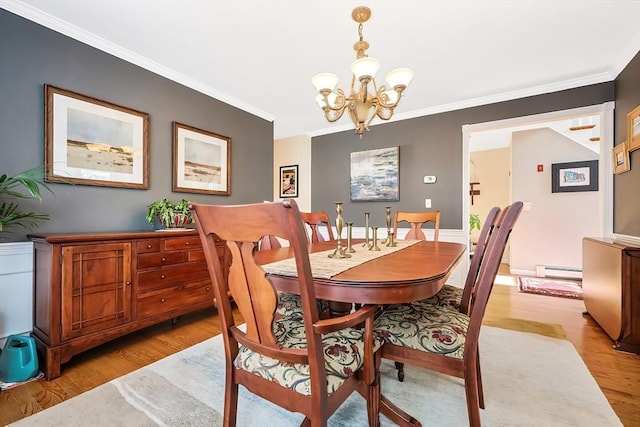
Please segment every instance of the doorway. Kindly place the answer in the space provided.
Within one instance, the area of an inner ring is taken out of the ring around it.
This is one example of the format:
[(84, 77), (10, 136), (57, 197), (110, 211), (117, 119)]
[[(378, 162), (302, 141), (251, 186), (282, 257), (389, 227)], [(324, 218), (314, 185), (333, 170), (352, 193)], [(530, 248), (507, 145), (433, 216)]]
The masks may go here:
[[(533, 129), (550, 128), (552, 123), (581, 120), (586, 117), (597, 117), (600, 130), (597, 146), (599, 153), (593, 155), (599, 165), (597, 178), (599, 187), (597, 194), (591, 194), (595, 198), (596, 212), (589, 212), (590, 218), (597, 224), (591, 229), (600, 236), (611, 235), (613, 227), (612, 220), (612, 209), (613, 181), (611, 172), (610, 149), (613, 145), (613, 110), (614, 102), (598, 105), (517, 118), (463, 126), (463, 182), (472, 183), (473, 172), (470, 160), (474, 135), (487, 134), (498, 132), (508, 135), (509, 141), (513, 132)], [(463, 217), (468, 217), (471, 211), (470, 187), (465, 187), (463, 193)], [(578, 263), (581, 268), (581, 239), (579, 234), (573, 240), (573, 261)], [(555, 163), (552, 158), (546, 162), (544, 172), (536, 175), (532, 179), (551, 179), (551, 162)], [(511, 271), (512, 274), (531, 275), (536, 275), (536, 268), (529, 265), (521, 271)], [(473, 197), (482, 198), (483, 191), (490, 191), (489, 186), (485, 186), (481, 184), (474, 187), (481, 192)], [(507, 262), (519, 254), (513, 252), (514, 248), (507, 248), (506, 257)], [(511, 202), (512, 187), (509, 177), (508, 189), (509, 199), (506, 203), (496, 203), (500, 206)], [(527, 213), (524, 211), (519, 223), (526, 223)], [(562, 199), (554, 200), (571, 200), (571, 195)], [(533, 210), (541, 206), (535, 204)], [(547, 192), (551, 193), (550, 184)], [(509, 172), (513, 165), (509, 164)], [(463, 225), (468, 228), (468, 223)], [(521, 250), (520, 255), (525, 251)]]

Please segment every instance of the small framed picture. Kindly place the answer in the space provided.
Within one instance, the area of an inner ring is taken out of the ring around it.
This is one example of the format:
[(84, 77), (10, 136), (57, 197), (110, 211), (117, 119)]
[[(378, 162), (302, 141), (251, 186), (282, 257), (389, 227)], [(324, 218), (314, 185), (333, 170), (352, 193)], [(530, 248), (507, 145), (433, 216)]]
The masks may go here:
[(148, 128), (149, 124), (149, 114), (46, 84), (45, 89), (46, 112), (45, 117), (45, 151), (46, 181), (51, 182), (142, 189), (147, 189), (149, 184)]
[(552, 193), (593, 191), (598, 191), (598, 160), (591, 160), (589, 161), (582, 161), (562, 163), (552, 164)]
[(628, 148), (628, 152), (631, 152), (637, 149), (640, 149), (640, 105), (639, 105), (627, 115), (627, 130)]
[(298, 197), (298, 188), (299, 184), (298, 179), (298, 165), (292, 165), (288, 166), (280, 166), (280, 198), (293, 198)]
[(231, 180), (231, 138), (183, 124), (174, 122), (173, 127), (173, 191), (179, 192), (198, 193), (227, 196), (231, 194), (230, 188)]
[(612, 153), (613, 167), (614, 174), (619, 174), (630, 170), (629, 153), (627, 149), (626, 141), (617, 145), (612, 149)]

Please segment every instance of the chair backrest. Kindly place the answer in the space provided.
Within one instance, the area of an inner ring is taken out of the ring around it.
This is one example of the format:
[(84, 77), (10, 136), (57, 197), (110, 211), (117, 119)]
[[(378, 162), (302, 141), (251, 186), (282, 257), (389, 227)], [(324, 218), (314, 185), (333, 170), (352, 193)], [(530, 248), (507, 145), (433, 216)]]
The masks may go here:
[[(227, 367), (231, 366), (238, 353), (239, 344), (272, 358), (291, 363), (309, 364), (312, 385), (319, 387), (320, 395), (326, 395), (326, 374), (321, 335), (314, 333), (312, 328), (319, 318), (307, 247), (307, 238), (297, 205), (293, 199), (280, 202), (232, 206), (218, 206), (193, 203), (192, 207), (212, 280), (222, 325)], [(277, 294), (272, 284), (254, 258), (259, 242), (264, 236), (273, 236), (288, 240), (296, 261), (299, 292), (301, 297), (307, 345), (304, 349), (281, 348), (278, 344), (272, 328), (277, 306)], [(216, 249), (214, 235), (226, 241), (231, 257), (228, 280), (224, 280)], [(228, 294), (232, 297), (246, 324), (246, 332), (238, 328), (234, 321), (231, 303)]]
[(281, 244), (276, 237), (275, 237), (271, 235), (267, 235), (269, 236), (264, 236), (261, 240), (259, 246), (259, 250), (264, 250), (281, 248), (282, 246)]
[(469, 314), (470, 319), (465, 347), (465, 356), (473, 354), (477, 351), (478, 338), (482, 321), (488, 301), (502, 258), (509, 237), (522, 210), (523, 203), (519, 201), (508, 206), (503, 210), (495, 224), (487, 243), (485, 252), (481, 263), (476, 282), (475, 291), (471, 297)]
[(494, 227), (499, 218), (500, 208), (498, 207), (494, 207), (489, 212), (484, 221), (470, 265), (466, 279), (461, 300), (460, 309), (461, 312), (468, 314), (470, 301), (474, 290), (482, 260), (486, 251), (488, 241), (492, 233)]
[(404, 238), (407, 240), (411, 239), (426, 240), (426, 236), (422, 230), (422, 225), (426, 223), (433, 223), (434, 227), (434, 241), (438, 241), (440, 222), (440, 211), (408, 212), (396, 211), (393, 228), (393, 235), (396, 241), (398, 237), (397, 235), (398, 223), (404, 221), (408, 222), (410, 225), (410, 229)]
[(310, 227), (310, 237), (309, 242), (313, 243), (327, 240), (324, 236), (320, 231), (319, 227), (324, 227), (328, 233), (329, 240), (335, 240), (330, 220), (328, 215), (324, 210), (319, 212), (300, 212), (302, 221)]

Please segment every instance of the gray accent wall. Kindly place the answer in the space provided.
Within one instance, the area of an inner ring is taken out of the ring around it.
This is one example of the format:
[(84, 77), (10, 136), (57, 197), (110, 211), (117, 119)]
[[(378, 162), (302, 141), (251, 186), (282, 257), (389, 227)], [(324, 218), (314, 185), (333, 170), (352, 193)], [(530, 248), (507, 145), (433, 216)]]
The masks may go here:
[[(372, 126), (370, 131), (361, 139), (351, 130), (312, 138), (312, 211), (325, 210), (335, 216), (335, 202), (344, 201), (344, 218), (362, 226), (365, 212), (370, 212), (372, 225), (385, 226), (385, 207), (390, 206), (393, 211), (425, 211), (425, 198), (432, 199), (432, 209), (442, 211), (440, 228), (449, 229), (462, 229), (462, 195), (469, 183), (462, 183), (463, 149), (462, 126), (600, 104), (614, 100), (614, 81), (573, 89), (432, 115)], [(391, 146), (400, 146), (400, 200), (393, 202), (349, 202), (350, 165), (350, 152), (360, 151)], [(435, 184), (423, 184), (424, 175), (434, 175), (438, 178)], [(409, 89), (406, 96), (412, 96)], [(341, 120), (350, 120), (344, 116)]]
[[(239, 204), (271, 200), (273, 191), (273, 123), (236, 108), (4, 10), (0, 10), (0, 173), (14, 174), (44, 164), (44, 83), (147, 113), (150, 118), (149, 167), (150, 185), (148, 190), (63, 184), (50, 184), (56, 195), (46, 194), (42, 203), (35, 201), (20, 202), (23, 209), (49, 213), (52, 218), (33, 231), (51, 233), (128, 231), (151, 230), (145, 219), (146, 206), (152, 202), (166, 197), (175, 202), (183, 198), (202, 203)], [(231, 196), (220, 196), (172, 192), (172, 121), (231, 137)], [(17, 234), (12, 240), (23, 240), (25, 236)]]
[[(614, 232), (624, 235), (640, 237), (640, 149), (630, 152), (630, 171), (614, 176)], [(627, 114), (640, 104), (640, 54), (639, 52), (615, 80), (615, 96), (616, 100), (614, 138), (616, 145), (627, 140)]]

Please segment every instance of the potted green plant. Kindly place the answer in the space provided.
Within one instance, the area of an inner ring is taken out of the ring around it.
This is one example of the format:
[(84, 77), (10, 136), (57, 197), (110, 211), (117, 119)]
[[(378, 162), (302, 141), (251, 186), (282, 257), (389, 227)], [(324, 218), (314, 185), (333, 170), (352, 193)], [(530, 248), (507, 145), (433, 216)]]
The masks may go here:
[(147, 206), (147, 212), (146, 219), (152, 226), (156, 221), (166, 228), (181, 228), (191, 223), (193, 219), (191, 210), (189, 208), (190, 200), (183, 199), (178, 203), (171, 203), (167, 198), (154, 202)]
[(475, 229), (480, 230), (481, 228), (481, 223), (480, 218), (478, 214), (470, 214), (469, 217), (469, 233), (470, 233)]
[(37, 167), (22, 172), (12, 176), (5, 174), (0, 175), (0, 234), (13, 227), (22, 227), (28, 229), (34, 227), (41, 222), (50, 219), (48, 214), (31, 211), (24, 211), (20, 210), (18, 202), (14, 199), (25, 199), (34, 198), (42, 201), (41, 189), (45, 189), (52, 193), (52, 190), (45, 184), (44, 180), (43, 167)]

